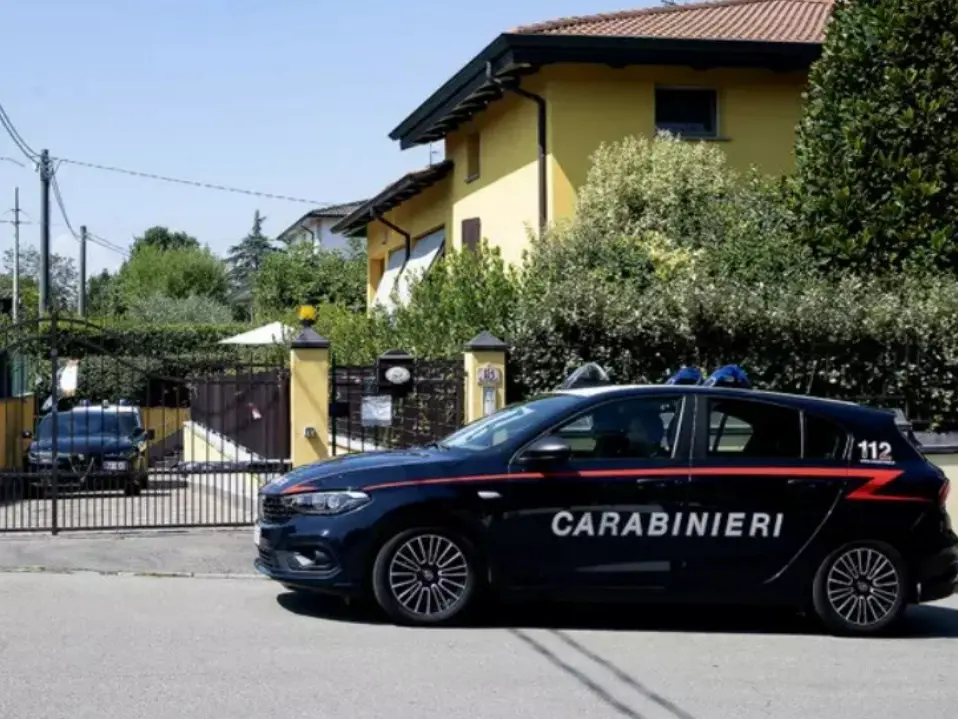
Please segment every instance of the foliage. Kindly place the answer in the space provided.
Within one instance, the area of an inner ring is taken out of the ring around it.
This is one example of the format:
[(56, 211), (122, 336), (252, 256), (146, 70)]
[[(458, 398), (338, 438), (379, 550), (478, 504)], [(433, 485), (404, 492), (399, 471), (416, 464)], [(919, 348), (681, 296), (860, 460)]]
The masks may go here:
[(259, 271), (268, 256), (275, 251), (271, 241), (263, 232), (263, 225), (265, 219), (257, 209), (254, 215), (253, 224), (250, 232), (238, 243), (229, 248), (227, 259), (232, 284), (235, 292), (246, 296), (251, 292), (253, 279)]
[(165, 250), (158, 246), (144, 245), (133, 254), (120, 268), (117, 277), (122, 293), (124, 303), (128, 306), (138, 300), (159, 295), (180, 299), (187, 298), (195, 295), (225, 302), (228, 291), (228, 278), (225, 264), (206, 247), (187, 247)]
[(254, 289), (255, 303), (259, 314), (281, 311), (303, 304), (319, 305), (325, 303), (341, 304), (353, 310), (360, 311), (365, 308), (367, 262), (364, 250), (357, 240), (351, 240), (347, 250), (332, 250), (315, 246), (310, 243), (295, 243), (287, 249), (271, 253), (265, 259), (255, 278)]
[[(51, 253), (49, 269), (51, 287), (50, 298), (53, 305), (61, 309), (75, 308), (78, 288), (78, 272), (75, 259)], [(40, 271), (40, 252), (35, 247), (20, 247), (20, 270), (21, 288), (31, 287), (35, 288), (39, 287)], [(5, 270), (11, 278), (11, 286), (14, 266), (14, 251), (10, 249), (4, 252), (3, 259)], [(38, 300), (31, 304), (24, 295), (22, 302), (24, 309), (35, 314), (38, 306)]]
[(802, 239), (812, 247), (820, 261), (834, 270), (891, 272), (907, 265), (958, 270), (958, 84), (958, 5), (952, 0), (873, 0), (866, 2), (837, 1), (832, 15), (822, 55), (810, 74), (810, 89), (796, 147), (796, 205)]
[(89, 278), (87, 282), (87, 305), (90, 316), (103, 317), (119, 315), (124, 307), (122, 290), (115, 274), (111, 273), (105, 269)]
[(900, 397), (914, 415), (933, 420), (958, 417), (958, 389), (954, 380), (958, 367), (958, 281), (904, 276), (895, 283), (850, 278), (809, 280), (801, 286), (748, 284), (731, 281), (683, 279), (656, 283), (641, 291), (606, 283), (569, 283), (564, 286), (565, 303), (540, 304), (533, 318), (524, 306), (512, 337), (511, 372), (522, 384), (520, 395), (552, 388), (574, 368), (587, 361), (598, 361), (618, 382), (660, 382), (686, 362), (711, 370), (725, 363), (741, 364), (761, 388), (854, 399), (878, 396)]
[(196, 238), (181, 231), (174, 231), (162, 226), (155, 226), (146, 230), (143, 235), (134, 238), (130, 255), (134, 255), (144, 248), (151, 248), (164, 251), (169, 250), (198, 249), (201, 245)]
[(134, 298), (127, 307), (126, 318), (152, 325), (186, 325), (193, 324), (228, 325), (233, 322), (233, 311), (229, 306), (213, 298), (196, 295), (192, 295), (184, 298), (176, 298), (160, 294)]

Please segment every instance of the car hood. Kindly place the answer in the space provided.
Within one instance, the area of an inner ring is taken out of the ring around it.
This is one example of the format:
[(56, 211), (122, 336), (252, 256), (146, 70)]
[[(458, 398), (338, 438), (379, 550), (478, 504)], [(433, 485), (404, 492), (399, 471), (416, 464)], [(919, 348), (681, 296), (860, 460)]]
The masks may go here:
[[(130, 439), (113, 435), (84, 435), (80, 436), (58, 436), (56, 443), (58, 453), (73, 453), (96, 454), (115, 452), (126, 452), (132, 450), (134, 446)], [(49, 452), (53, 450), (54, 444), (51, 438), (44, 438), (33, 441), (29, 447), (29, 452)]]
[(441, 476), (462, 461), (462, 456), (449, 450), (437, 448), (416, 448), (412, 449), (356, 453), (317, 462), (299, 467), (268, 484), (260, 491), (264, 494), (278, 494), (319, 489), (360, 489), (370, 485)]

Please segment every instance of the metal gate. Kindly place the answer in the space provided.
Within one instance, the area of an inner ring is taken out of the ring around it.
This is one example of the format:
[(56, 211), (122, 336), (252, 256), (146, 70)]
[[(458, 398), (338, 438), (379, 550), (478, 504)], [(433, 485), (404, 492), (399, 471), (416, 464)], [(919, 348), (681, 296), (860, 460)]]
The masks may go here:
[(161, 358), (147, 346), (132, 347), (120, 333), (80, 319), (51, 317), (0, 328), (0, 532), (239, 526), (253, 523), (257, 488), (289, 466), (289, 376), (284, 347), (248, 348), (219, 345)]
[(462, 426), (464, 409), (464, 370), (462, 360), (419, 360), (401, 351), (394, 350), (384, 354), (376, 364), (363, 366), (333, 365), (330, 374), (330, 445), (333, 456), (354, 452), (386, 450), (427, 444), (437, 441)]

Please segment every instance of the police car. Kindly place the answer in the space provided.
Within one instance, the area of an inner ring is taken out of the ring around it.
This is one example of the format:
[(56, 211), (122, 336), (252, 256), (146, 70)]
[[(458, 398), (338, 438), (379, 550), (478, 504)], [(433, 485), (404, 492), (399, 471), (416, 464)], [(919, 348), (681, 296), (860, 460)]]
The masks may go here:
[(24, 489), (26, 494), (43, 494), (51, 488), (54, 461), (57, 467), (57, 489), (63, 491), (74, 490), (121, 489), (128, 495), (138, 495), (146, 487), (148, 474), (147, 444), (154, 436), (153, 430), (144, 428), (139, 408), (123, 401), (116, 405), (107, 403), (95, 404), (82, 399), (76, 407), (56, 412), (56, 421), (52, 413), (45, 414), (38, 422), (35, 431), (23, 431), (23, 438), (31, 440), (24, 458)]
[(499, 598), (589, 601), (767, 604), (813, 613), (833, 633), (871, 635), (889, 628), (910, 604), (939, 600), (954, 593), (958, 574), (958, 542), (945, 509), (948, 481), (901, 429), (892, 412), (839, 401), (754, 390), (740, 369), (727, 366), (704, 382), (698, 372), (687, 368), (661, 386), (612, 386), (598, 367), (586, 366), (559, 390), (510, 406), (470, 424), (429, 447), (347, 455), (295, 469), (262, 489), (255, 535), (258, 570), (291, 589), (353, 597), (370, 596), (396, 623), (434, 625), (460, 620), (490, 591)]

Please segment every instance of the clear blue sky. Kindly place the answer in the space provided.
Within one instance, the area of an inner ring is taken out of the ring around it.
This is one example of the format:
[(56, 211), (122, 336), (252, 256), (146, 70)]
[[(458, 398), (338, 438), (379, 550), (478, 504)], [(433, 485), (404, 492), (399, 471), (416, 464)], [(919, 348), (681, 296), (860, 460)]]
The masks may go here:
[[(0, 23), (4, 30), (0, 51), (0, 99), (24, 139), (37, 151), (47, 147), (55, 156), (329, 203), (366, 198), (400, 175), (429, 161), (425, 147), (401, 152), (386, 134), (496, 35), (517, 25), (562, 17), (658, 4), (645, 0), (499, 0), (476, 4), (431, 0), (331, 2), (324, 0), (171, 0), (138, 3), (128, 0), (38, 0), (2, 3)], [(310, 206), (141, 179), (63, 164), (57, 175), (71, 222), (124, 247), (146, 227), (157, 224), (187, 231), (221, 254), (247, 232), (256, 208), (267, 216), (266, 232), (276, 235)], [(39, 217), (39, 180), (34, 172), (0, 160), (0, 214), (12, 206), (14, 185), (21, 186), (21, 206), (35, 219)], [(54, 251), (76, 257), (76, 245), (57, 214), (53, 228)], [(123, 256), (91, 245), (89, 271), (119, 266)], [(0, 131), (0, 157), (23, 158), (5, 133)], [(0, 223), (0, 252), (12, 246), (12, 226)], [(39, 227), (27, 224), (22, 233), (24, 244), (38, 244)]]

